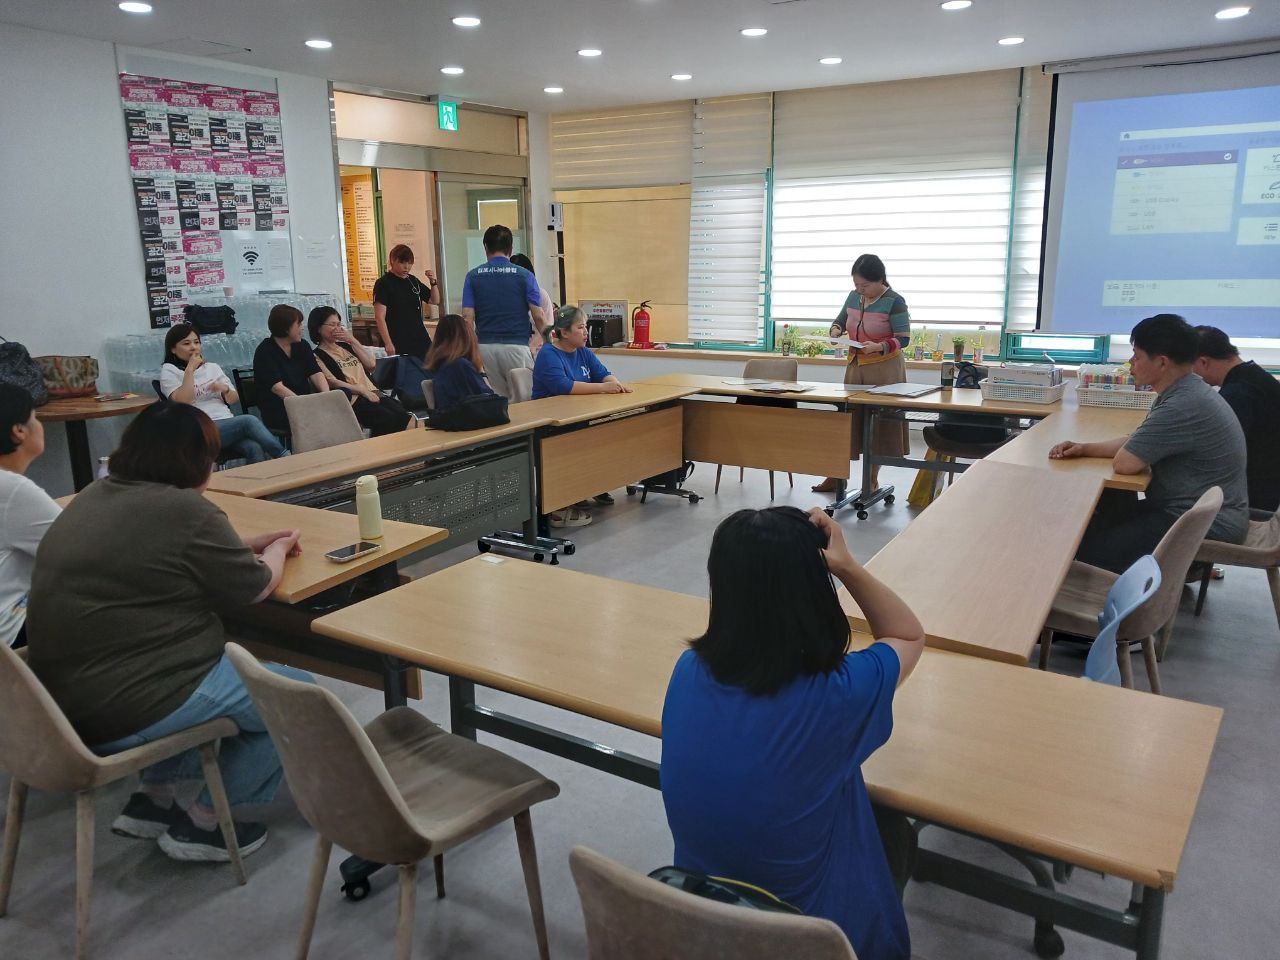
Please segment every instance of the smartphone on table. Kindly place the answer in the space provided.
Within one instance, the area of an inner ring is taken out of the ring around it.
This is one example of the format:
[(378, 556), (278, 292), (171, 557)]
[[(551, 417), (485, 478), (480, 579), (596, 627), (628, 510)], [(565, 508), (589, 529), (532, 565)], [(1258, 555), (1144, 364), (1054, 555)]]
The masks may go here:
[(365, 541), (360, 542), (335, 549), (326, 553), (326, 558), (336, 563), (345, 563), (378, 550), (381, 545), (375, 542)]

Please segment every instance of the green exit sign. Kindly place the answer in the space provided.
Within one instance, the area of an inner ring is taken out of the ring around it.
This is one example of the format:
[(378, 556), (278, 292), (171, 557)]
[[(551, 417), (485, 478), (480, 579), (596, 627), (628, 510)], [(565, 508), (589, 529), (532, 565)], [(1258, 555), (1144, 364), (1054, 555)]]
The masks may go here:
[(458, 108), (456, 102), (441, 100), (438, 103), (438, 120), (439, 130), (458, 132)]

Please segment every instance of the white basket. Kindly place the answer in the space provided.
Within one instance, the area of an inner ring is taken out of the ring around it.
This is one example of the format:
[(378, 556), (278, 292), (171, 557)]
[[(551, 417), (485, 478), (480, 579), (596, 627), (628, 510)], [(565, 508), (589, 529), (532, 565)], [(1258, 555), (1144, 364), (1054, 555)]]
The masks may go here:
[(1026, 383), (1015, 383), (993, 382), (988, 379), (980, 382), (983, 399), (1015, 401), (1049, 404), (1062, 400), (1065, 388), (1065, 382), (1049, 386)]
[(1153, 391), (1142, 391), (1131, 389), (1120, 389), (1113, 387), (1087, 387), (1079, 386), (1076, 392), (1079, 405), (1085, 405), (1134, 409), (1149, 409), (1158, 395)]

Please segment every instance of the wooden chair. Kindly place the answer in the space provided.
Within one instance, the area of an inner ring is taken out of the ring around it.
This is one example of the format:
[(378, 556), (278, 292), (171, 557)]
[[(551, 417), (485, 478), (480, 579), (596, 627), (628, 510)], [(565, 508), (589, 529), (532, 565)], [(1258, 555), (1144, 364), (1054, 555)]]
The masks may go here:
[[(788, 382), (794, 382), (798, 376), (798, 362), (794, 359), (771, 358), (750, 360), (744, 365), (743, 378)], [(794, 409), (798, 406), (797, 401), (764, 397), (739, 397), (735, 402), (746, 405), (769, 406)], [(714, 493), (718, 493), (723, 465), (717, 465)], [(774, 471), (769, 470), (770, 500), (774, 499), (775, 492), (774, 481)], [(788, 472), (789, 485), (794, 487), (794, 479), (792, 473)], [(740, 483), (744, 477), (744, 468), (740, 467)]]
[(784, 913), (766, 912), (718, 902), (687, 893), (626, 868), (586, 847), (576, 846), (570, 853), (571, 870), (578, 890), (586, 923), (588, 960), (652, 960), (656, 958), (680, 958), (684, 960), (776, 960), (790, 957), (799, 960), (858, 960), (841, 928), (829, 920)]
[(526, 765), (494, 749), (448, 733), (406, 706), (382, 713), (362, 729), (334, 695), (321, 687), (284, 678), (262, 668), (244, 648), (230, 642), (225, 649), (249, 692), (275, 743), (293, 796), (302, 815), (319, 835), (311, 869), (297, 957), (306, 960), (333, 843), (366, 860), (399, 866), (400, 890), (396, 960), (407, 960), (411, 955), (418, 861), (433, 856), (438, 897), (444, 897), (444, 852), (509, 818), (513, 818), (540, 957), (547, 960), (549, 952), (530, 814), (531, 805), (558, 796), (559, 786)]
[[(1222, 489), (1215, 486), (1206, 491), (1193, 506), (1174, 522), (1152, 552), (1162, 574), (1160, 586), (1152, 596), (1121, 623), (1116, 636), (1118, 659), (1122, 686), (1133, 688), (1130, 645), (1136, 642), (1141, 644), (1152, 693), (1162, 693), (1157, 662), (1156, 634), (1160, 634), (1161, 645), (1168, 644), (1187, 572), (1222, 504)], [(1074, 560), (1055, 600), (1040, 637), (1040, 669), (1048, 669), (1054, 631), (1092, 638), (1098, 637), (1099, 627), (1098, 615), (1104, 608), (1108, 594), (1120, 575)]]
[(284, 397), (284, 404), (290, 425), (291, 448), (294, 453), (302, 453), (362, 439), (364, 434), (345, 391), (331, 390), (323, 393)]
[(221, 738), (235, 736), (239, 729), (231, 719), (223, 718), (102, 758), (89, 750), (45, 688), (17, 652), (0, 643), (0, 767), (11, 775), (2, 855), (0, 859), (0, 918), (6, 915), (15, 869), (28, 788), (76, 794), (76, 959), (88, 957), (88, 933), (93, 876), (95, 824), (94, 809), (95, 790), (131, 775), (142, 769), (192, 749), (199, 750), (206, 781), (228, 850), (232, 869), (238, 883), (246, 884), (246, 874), (239, 852), (229, 806), (216, 759), (216, 746)]
[(1196, 562), (1204, 564), (1195, 610), (1196, 617), (1201, 614), (1214, 564), (1219, 564), (1262, 569), (1266, 572), (1278, 625), (1280, 625), (1280, 513), (1275, 513), (1265, 520), (1251, 520), (1245, 543), (1236, 545), (1206, 539), (1195, 556)]

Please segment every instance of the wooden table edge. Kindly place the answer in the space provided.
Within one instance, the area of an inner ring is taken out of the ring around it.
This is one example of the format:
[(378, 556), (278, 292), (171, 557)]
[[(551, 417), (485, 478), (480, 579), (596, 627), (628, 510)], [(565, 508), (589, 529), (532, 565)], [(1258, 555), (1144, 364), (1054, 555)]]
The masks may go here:
[[(440, 542), (449, 536), (449, 531), (445, 528), (406, 524), (406, 526), (420, 526), (424, 529), (433, 530), (432, 534), (420, 537), (411, 542), (390, 550), (381, 550), (372, 555), (356, 576), (384, 566), (412, 553)], [(270, 599), (293, 605), (311, 598), (332, 587), (353, 580), (353, 576), (344, 576), (344, 564), (333, 563), (334, 575), (300, 590), (286, 593), (279, 587), (272, 593)]]

